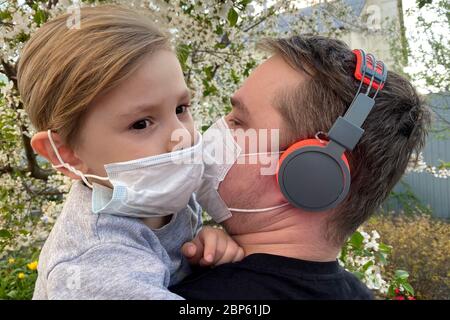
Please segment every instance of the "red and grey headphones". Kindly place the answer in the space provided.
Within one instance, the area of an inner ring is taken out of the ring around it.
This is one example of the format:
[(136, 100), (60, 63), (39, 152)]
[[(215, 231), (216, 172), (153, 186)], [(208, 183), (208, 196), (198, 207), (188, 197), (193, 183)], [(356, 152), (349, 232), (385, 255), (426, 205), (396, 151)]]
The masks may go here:
[[(340, 203), (346, 198), (351, 184), (351, 178), (348, 160), (345, 155), (345, 151), (352, 151), (360, 139), (364, 131), (361, 127), (374, 106), (376, 96), (383, 87), (387, 78), (387, 69), (382, 61), (376, 61), (374, 55), (366, 53), (362, 50), (352, 50), (357, 59), (356, 69), (354, 75), (361, 82), (354, 99), (344, 116), (337, 119), (326, 136), (326, 140), (321, 140), (318, 133), (315, 139), (302, 140), (293, 144), (284, 152), (279, 161), (277, 172), (277, 180), (284, 197), (294, 206), (309, 211), (320, 211), (336, 207)], [(368, 86), (366, 93), (361, 93), (363, 83)], [(368, 96), (372, 88), (376, 90), (372, 97)]]

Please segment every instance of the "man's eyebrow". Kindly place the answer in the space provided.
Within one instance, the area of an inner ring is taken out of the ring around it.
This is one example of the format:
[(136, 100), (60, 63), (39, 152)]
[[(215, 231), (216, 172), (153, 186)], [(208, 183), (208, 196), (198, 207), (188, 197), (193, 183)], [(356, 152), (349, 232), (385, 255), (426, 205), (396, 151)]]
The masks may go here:
[(247, 115), (249, 113), (248, 110), (247, 106), (239, 99), (235, 97), (231, 97), (230, 100), (231, 103), (233, 107), (237, 109), (243, 113)]

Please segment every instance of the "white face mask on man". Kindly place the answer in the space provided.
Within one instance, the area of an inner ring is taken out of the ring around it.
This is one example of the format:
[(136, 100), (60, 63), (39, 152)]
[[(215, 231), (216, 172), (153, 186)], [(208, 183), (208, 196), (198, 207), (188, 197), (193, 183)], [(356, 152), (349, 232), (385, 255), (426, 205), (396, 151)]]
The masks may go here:
[(235, 140), (225, 119), (223, 117), (206, 130), (203, 136), (205, 170), (202, 184), (197, 194), (197, 200), (212, 218), (218, 223), (222, 222), (232, 216), (232, 212), (248, 213), (267, 212), (289, 205), (289, 203), (284, 203), (280, 205), (258, 209), (254, 208), (250, 209), (228, 208), (218, 192), (219, 185), (225, 178), (230, 169), (237, 163), (239, 158), (247, 156), (270, 155), (276, 154), (278, 156), (280, 152), (270, 153), (253, 153), (243, 154), (241, 148)]
[[(83, 173), (63, 161), (53, 140), (50, 129), (47, 135), (60, 164), (53, 168), (63, 167), (77, 175), (93, 190), (92, 199), (92, 212), (97, 213), (106, 213), (124, 216), (144, 218), (155, 217), (162, 217), (176, 213), (186, 207), (192, 194), (198, 189), (201, 183), (204, 170), (202, 158), (202, 135), (197, 132), (196, 143), (192, 147), (172, 152), (124, 162), (106, 164), (105, 167), (108, 177), (102, 177)], [(113, 190), (97, 183), (91, 184), (87, 178), (96, 178), (104, 181), (109, 180), (113, 186)]]

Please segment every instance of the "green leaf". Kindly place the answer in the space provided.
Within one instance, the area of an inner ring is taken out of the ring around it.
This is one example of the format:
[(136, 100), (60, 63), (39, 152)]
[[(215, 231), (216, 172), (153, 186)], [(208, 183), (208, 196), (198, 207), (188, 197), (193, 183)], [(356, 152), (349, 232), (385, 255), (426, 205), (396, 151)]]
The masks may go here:
[(216, 94), (218, 91), (217, 87), (216, 87), (213, 85), (208, 83), (203, 80), (203, 84), (205, 85), (205, 88), (203, 92), (203, 96), (205, 97)]
[(17, 293), (17, 290), (13, 290), (8, 293), (7, 294), (8, 297), (12, 299), (15, 299), (17, 295), (18, 291)]
[(238, 84), (240, 83), (240, 79), (238, 75), (236, 73), (234, 69), (232, 69), (231, 72), (231, 77), (233, 81), (234, 84)]
[(35, 10), (35, 14), (33, 18), (34, 22), (39, 26), (46, 22), (48, 18), (48, 16), (46, 12), (42, 10), (37, 6), (36, 6)]
[(0, 230), (0, 238), (11, 238), (12, 236), (12, 235), (8, 230), (4, 229)]
[(203, 125), (201, 128), (201, 132), (203, 133), (211, 126), (209, 125)]
[(185, 44), (181, 44), (177, 47), (176, 52), (177, 50), (177, 55), (181, 65), (182, 65), (183, 69), (185, 68), (187, 60), (191, 52), (191, 48), (189, 45)]
[(223, 43), (218, 43), (213, 46), (217, 49), (223, 49), (227, 47), (227, 44)]
[(360, 272), (356, 271), (352, 273), (360, 280), (362, 280), (364, 276), (364, 274)]
[(362, 268), (363, 272), (367, 271), (368, 268), (374, 264), (373, 261), (368, 261)]
[(237, 24), (238, 18), (239, 17), (238, 14), (234, 8), (231, 8), (228, 13), (228, 21), (231, 27), (233, 27)]
[(12, 18), (10, 17), (12, 17), (10, 12), (7, 10), (3, 10), (5, 11), (0, 11), (0, 20), (8, 20)]
[(399, 279), (407, 279), (409, 277), (409, 273), (407, 271), (401, 270), (396, 270), (395, 273), (395, 277)]
[(433, 3), (432, 2), (432, 0), (416, 0), (416, 2), (419, 8), (420, 9), (425, 6), (425, 5)]
[(243, 73), (244, 76), (247, 77), (249, 76), (251, 70), (257, 65), (256, 61), (251, 61), (247, 63), (245, 69)]
[(245, 8), (246, 6), (252, 2), (252, 0), (242, 0), (238, 3)]
[(223, 35), (224, 31), (222, 26), (218, 25), (216, 28), (215, 33), (220, 36)]
[(394, 285), (390, 285), (388, 289), (388, 294), (387, 292), (388, 297), (394, 297), (395, 295), (395, 287)]
[(387, 263), (387, 255), (384, 253), (380, 251), (380, 252), (377, 256), (381, 264), (386, 265)]
[(361, 233), (357, 231), (351, 237), (349, 241), (352, 246), (357, 249), (363, 248), (362, 247), (362, 246), (364, 238)]
[(24, 229), (17, 231), (22, 235), (26, 235), (30, 234), (30, 231)]
[(380, 243), (379, 246), (379, 250), (384, 253), (389, 253), (387, 254), (391, 253), (392, 249), (391, 247), (383, 243)]
[(215, 67), (213, 66), (207, 66), (209, 67), (204, 67), (203, 70), (206, 75), (206, 80), (211, 81), (214, 76), (214, 71)]
[(415, 292), (414, 294), (414, 290), (413, 287), (408, 283), (406, 282), (401, 284), (406, 291), (410, 294), (414, 296)]

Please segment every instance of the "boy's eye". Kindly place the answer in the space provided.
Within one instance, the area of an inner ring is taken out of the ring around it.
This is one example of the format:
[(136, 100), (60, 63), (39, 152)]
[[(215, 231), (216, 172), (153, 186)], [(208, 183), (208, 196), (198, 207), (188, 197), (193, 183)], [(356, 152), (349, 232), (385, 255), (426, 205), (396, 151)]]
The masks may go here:
[(176, 114), (181, 114), (186, 112), (190, 106), (191, 105), (180, 105), (182, 106), (178, 106), (176, 109)]
[(151, 125), (151, 124), (150, 120), (146, 119), (143, 119), (138, 121), (133, 124), (132, 123), (131, 129), (137, 130), (141, 130), (145, 129)]

